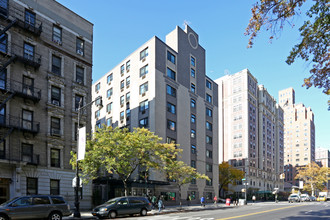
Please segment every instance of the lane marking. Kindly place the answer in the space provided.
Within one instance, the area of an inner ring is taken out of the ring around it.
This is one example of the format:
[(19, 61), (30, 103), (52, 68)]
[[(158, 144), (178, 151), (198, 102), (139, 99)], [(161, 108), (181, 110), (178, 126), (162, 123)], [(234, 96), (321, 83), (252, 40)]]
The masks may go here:
[(230, 217), (218, 219), (216, 220), (224, 220), (231, 219), (240, 218), (244, 217), (249, 216), (260, 214), (274, 211), (285, 209), (292, 208), (300, 206), (304, 206), (302, 205), (297, 205), (293, 206), (285, 207), (274, 209), (269, 210), (258, 212), (252, 213), (236, 216)]

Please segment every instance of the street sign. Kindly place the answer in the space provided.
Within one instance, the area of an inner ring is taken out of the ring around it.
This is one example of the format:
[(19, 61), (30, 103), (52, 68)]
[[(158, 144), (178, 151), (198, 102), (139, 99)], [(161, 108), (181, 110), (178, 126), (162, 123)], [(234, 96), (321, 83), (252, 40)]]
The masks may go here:
[(245, 181), (247, 179), (243, 178), (242, 181)]
[[(76, 187), (77, 183), (76, 185), (77, 180), (75, 176), (72, 181), (72, 187)], [(82, 187), (82, 180), (80, 177), (79, 182), (80, 187)]]

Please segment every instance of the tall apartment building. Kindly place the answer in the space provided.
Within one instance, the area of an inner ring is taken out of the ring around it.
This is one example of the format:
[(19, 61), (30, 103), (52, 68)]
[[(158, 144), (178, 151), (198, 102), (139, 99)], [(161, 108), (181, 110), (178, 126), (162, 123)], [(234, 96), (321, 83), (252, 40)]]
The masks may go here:
[[(34, 1), (30, 0), (0, 0), (0, 89), (1, 93), (0, 102), (0, 203), (13, 197), (30, 194), (62, 194), (73, 206), (74, 196), (74, 191), (72, 187), (72, 180), (75, 174), (69, 162), (71, 157), (70, 152), (76, 149), (77, 108), (82, 97), (84, 103), (88, 103), (91, 98), (91, 87), (93, 24), (53, 0)], [(91, 204), (91, 185), (84, 187), (81, 208), (89, 208)], [(90, 130), (90, 111), (86, 111), (82, 117), (81, 124), (85, 124)]]
[(295, 104), (295, 92), (293, 88), (289, 88), (279, 91), (279, 103), (284, 111), (284, 149), (285, 181), (291, 183), (289, 184), (297, 185), (298, 181), (295, 180), (296, 173), (296, 167), (303, 166), (308, 164), (315, 160), (315, 134), (314, 115), (310, 107), (306, 107), (302, 104)]
[[(280, 178), (280, 174), (283, 173), (283, 111), (276, 101), (262, 85), (258, 85), (257, 79), (247, 69), (241, 71), (232, 75), (227, 75), (215, 80), (219, 87), (219, 162), (227, 161), (233, 166), (245, 171), (248, 184), (248, 188), (256, 193), (271, 193), (276, 187), (283, 191), (283, 182)], [(241, 183), (234, 188), (236, 192), (240, 192), (245, 186)]]
[[(188, 192), (197, 201), (202, 195), (210, 200), (218, 193), (218, 141), (217, 137), (218, 131), (217, 121), (218, 109), (218, 85), (205, 75), (205, 50), (199, 45), (198, 36), (187, 24), (184, 31), (178, 27), (167, 35), (165, 43), (155, 36), (131, 54), (110, 71), (93, 84), (93, 98), (102, 97), (104, 108), (92, 107), (93, 116), (91, 124), (98, 127), (102, 124), (109, 126), (129, 127), (132, 131), (133, 127), (145, 127), (168, 142), (175, 141), (183, 151), (181, 160), (195, 168), (201, 173), (209, 176), (212, 181), (198, 180), (186, 185), (183, 190), (182, 198), (186, 198)], [(167, 200), (177, 201), (175, 183), (169, 184), (166, 179), (155, 172), (149, 174), (148, 184), (148, 195), (164, 195)], [(142, 195), (146, 193), (144, 184), (135, 184), (133, 180), (140, 177), (135, 176), (131, 180), (129, 187), (133, 195)], [(116, 179), (109, 179), (110, 197), (122, 196), (122, 185), (116, 185)]]

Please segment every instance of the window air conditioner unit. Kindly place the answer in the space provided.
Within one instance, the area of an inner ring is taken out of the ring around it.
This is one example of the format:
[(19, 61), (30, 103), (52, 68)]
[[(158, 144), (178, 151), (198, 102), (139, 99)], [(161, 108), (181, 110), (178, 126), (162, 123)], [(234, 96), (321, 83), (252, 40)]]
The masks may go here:
[(77, 52), (77, 54), (81, 55), (82, 57), (83, 55), (83, 51), (80, 49), (78, 49)]
[(51, 134), (55, 136), (60, 136), (60, 130), (58, 129), (51, 129)]
[(82, 80), (80, 79), (76, 79), (76, 82), (79, 84), (83, 84)]
[(145, 93), (146, 92), (142, 93), (142, 97), (146, 95)]
[(112, 96), (109, 96), (108, 99), (110, 100)]
[(131, 70), (129, 69), (125, 70), (128, 72)]
[(52, 104), (58, 106), (60, 106), (60, 104), (58, 100), (52, 100)]
[(124, 90), (124, 88), (121, 88), (121, 92), (125, 91)]
[(145, 73), (142, 77), (142, 79), (145, 79), (146, 78), (146, 74)]
[(111, 110), (106, 113), (111, 114)]
[(126, 85), (126, 88), (129, 88), (130, 86), (131, 85)]
[(142, 60), (143, 63), (146, 59), (145, 56)]
[(120, 105), (121, 109), (124, 105), (122, 104)]

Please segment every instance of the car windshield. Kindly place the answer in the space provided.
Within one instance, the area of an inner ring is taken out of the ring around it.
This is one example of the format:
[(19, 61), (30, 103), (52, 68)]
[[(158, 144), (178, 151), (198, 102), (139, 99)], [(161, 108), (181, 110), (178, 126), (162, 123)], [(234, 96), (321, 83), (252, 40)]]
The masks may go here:
[(297, 195), (291, 195), (290, 197), (292, 198), (293, 197), (297, 197)]
[(106, 204), (110, 205), (116, 203), (118, 200), (119, 199), (112, 199), (108, 201), (104, 204)]
[(1, 204), (1, 206), (4, 206), (10, 203), (18, 198), (19, 197), (16, 197), (12, 199), (5, 202), (6, 203)]

